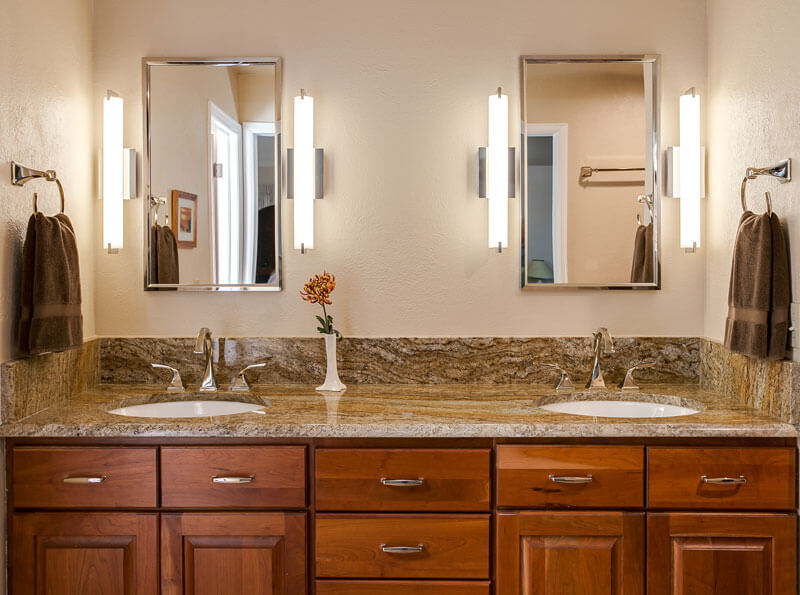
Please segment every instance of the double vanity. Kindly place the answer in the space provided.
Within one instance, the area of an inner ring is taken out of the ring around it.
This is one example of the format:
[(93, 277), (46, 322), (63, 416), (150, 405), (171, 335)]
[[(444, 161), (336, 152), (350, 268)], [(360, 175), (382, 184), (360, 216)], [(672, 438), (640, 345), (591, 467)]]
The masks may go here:
[(796, 588), (797, 434), (792, 425), (731, 405), (727, 399), (694, 385), (647, 385), (638, 390), (557, 391), (546, 385), (355, 385), (340, 393), (319, 393), (307, 385), (255, 385), (248, 391), (168, 391), (161, 385), (98, 385), (0, 429), (6, 437), (9, 526), (9, 583), (13, 593), (86, 593), (394, 595), (413, 591), (423, 595), (517, 595), (521, 593), (621, 593), (625, 594), (794, 593)]

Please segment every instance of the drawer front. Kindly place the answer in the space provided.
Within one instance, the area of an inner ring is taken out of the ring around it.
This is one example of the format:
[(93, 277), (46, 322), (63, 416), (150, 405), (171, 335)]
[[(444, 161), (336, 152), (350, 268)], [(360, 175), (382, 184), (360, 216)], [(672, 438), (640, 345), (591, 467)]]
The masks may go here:
[(109, 447), (16, 447), (13, 452), (13, 476), (12, 483), (14, 506), (20, 508), (124, 508), (156, 507), (157, 501), (156, 448)]
[(490, 507), (490, 465), (491, 451), (487, 449), (318, 449), (316, 453), (315, 482), (317, 510), (340, 511), (488, 511)]
[(506, 507), (549, 508), (566, 507), (599, 508), (611, 507), (615, 508), (640, 507), (644, 506), (644, 448), (635, 446), (627, 447), (607, 446), (520, 446), (502, 445), (497, 447), (497, 505)]
[(263, 446), (251, 447), (225, 446), (221, 447), (165, 447), (161, 449), (161, 472), (162, 506), (186, 508), (209, 507), (242, 508), (299, 508), (305, 506), (306, 498), (305, 446)]
[(483, 581), (406, 581), (384, 580), (339, 581), (333, 580), (317, 580), (316, 585), (316, 595), (407, 595), (412, 592), (418, 595), (490, 595), (490, 583)]
[(654, 447), (648, 449), (648, 505), (654, 508), (772, 510), (794, 510), (796, 478), (795, 453), (794, 448), (678, 448)]
[(316, 571), (319, 578), (390, 578), (487, 579), (489, 575), (489, 515), (336, 515), (318, 514), (316, 520)]

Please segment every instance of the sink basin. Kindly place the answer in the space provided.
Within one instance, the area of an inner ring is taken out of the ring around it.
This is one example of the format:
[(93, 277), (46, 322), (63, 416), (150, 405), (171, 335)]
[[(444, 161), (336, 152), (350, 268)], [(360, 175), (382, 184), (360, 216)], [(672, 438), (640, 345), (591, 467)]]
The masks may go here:
[(650, 395), (641, 400), (622, 397), (614, 398), (605, 398), (601, 396), (582, 395), (574, 398), (547, 400), (539, 404), (540, 408), (552, 412), (595, 417), (634, 418), (662, 418), (692, 415), (700, 412), (704, 408), (699, 404), (675, 397), (666, 397), (660, 398)]
[(212, 400), (192, 400), (188, 401), (173, 401), (133, 405), (112, 410), (108, 412), (117, 415), (135, 417), (158, 418), (187, 418), (219, 416), (238, 414), (252, 412), (264, 412), (264, 405), (236, 401)]

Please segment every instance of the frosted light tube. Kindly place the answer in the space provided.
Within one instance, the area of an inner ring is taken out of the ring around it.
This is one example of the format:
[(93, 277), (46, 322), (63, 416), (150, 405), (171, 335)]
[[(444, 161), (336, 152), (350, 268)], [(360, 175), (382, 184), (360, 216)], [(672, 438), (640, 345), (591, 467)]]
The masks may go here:
[(679, 184), (680, 194), (680, 247), (692, 249), (701, 245), (701, 210), (700, 206), (701, 186), (700, 106), (700, 97), (693, 88), (680, 97), (680, 180)]
[(488, 244), (490, 248), (503, 248), (508, 247), (508, 96), (496, 93), (489, 96), (488, 104), (489, 114), (489, 132), (487, 154), (487, 177), (488, 219)]
[(123, 248), (123, 98), (109, 95), (104, 99), (103, 108), (103, 199), (103, 247), (112, 250)]
[(294, 97), (294, 248), (299, 250), (314, 249), (314, 209), (315, 187), (315, 164), (313, 112), (314, 108), (313, 97), (300, 93), (302, 95)]

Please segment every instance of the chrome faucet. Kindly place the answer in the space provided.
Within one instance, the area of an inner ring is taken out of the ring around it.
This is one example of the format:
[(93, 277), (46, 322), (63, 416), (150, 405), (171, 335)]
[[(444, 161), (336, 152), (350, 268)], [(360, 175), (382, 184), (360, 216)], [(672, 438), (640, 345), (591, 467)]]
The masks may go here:
[(601, 327), (596, 330), (593, 334), (593, 344), (594, 358), (591, 376), (586, 385), (587, 390), (601, 390), (606, 388), (602, 372), (600, 366), (600, 358), (601, 350), (606, 354), (614, 353), (613, 339), (607, 328)]
[(211, 332), (208, 328), (204, 327), (200, 329), (194, 350), (194, 354), (202, 354), (205, 359), (205, 369), (199, 390), (205, 392), (218, 391), (218, 386), (214, 376), (212, 361), (213, 352), (212, 345)]

